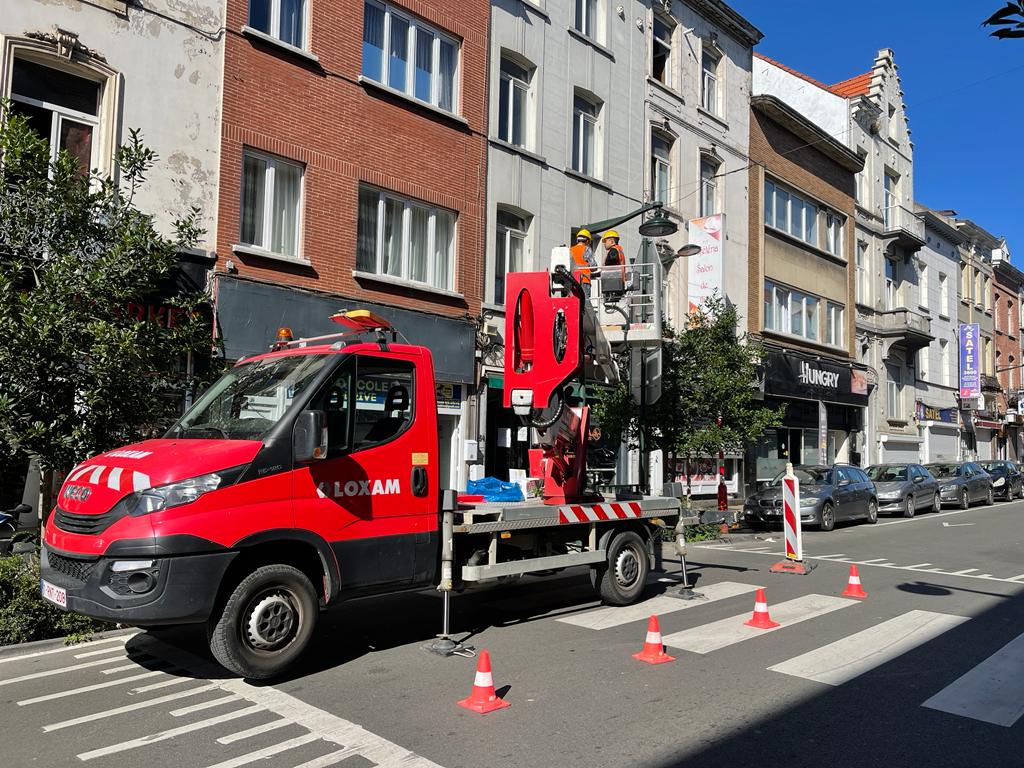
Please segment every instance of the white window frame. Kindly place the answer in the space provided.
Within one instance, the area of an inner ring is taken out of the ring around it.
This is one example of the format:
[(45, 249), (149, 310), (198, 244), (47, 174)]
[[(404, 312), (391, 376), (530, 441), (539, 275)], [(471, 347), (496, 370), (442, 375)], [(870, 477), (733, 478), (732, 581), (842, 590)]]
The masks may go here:
[(869, 185), (867, 181), (869, 170), (867, 163), (867, 153), (862, 149), (857, 150), (858, 157), (862, 159), (864, 163), (863, 169), (855, 174), (855, 201), (860, 205), (866, 209), (869, 205), (868, 197), (869, 189)]
[[(721, 51), (708, 42), (703, 42), (701, 53), (701, 77), (700, 100), (701, 107), (708, 112), (716, 116), (720, 116), (721, 90), (721, 64), (724, 58)], [(711, 67), (707, 67), (710, 61)]]
[(918, 379), (922, 381), (930, 381), (930, 346), (920, 348), (918, 353), (916, 371)]
[[(497, 295), (496, 284), (499, 272), (506, 274), (512, 271), (509, 261), (513, 241), (518, 241), (522, 247), (522, 270), (529, 269), (529, 232), (531, 224), (531, 217), (510, 209), (499, 206), (496, 212), (495, 223), (495, 260), (493, 266), (494, 273), (489, 288), (492, 294), (492, 302), (497, 305), (504, 305), (505, 301), (504, 295)], [(519, 219), (523, 225), (523, 229), (514, 229), (499, 221), (499, 217), (503, 212)], [(502, 269), (498, 270), (498, 239), (503, 241), (505, 262)]]
[[(654, 11), (651, 29), (651, 49), (650, 72), (652, 78), (670, 88), (676, 88), (675, 78), (673, 72), (675, 32), (677, 27), (676, 22), (667, 15)], [(655, 54), (660, 49), (665, 53), (665, 64), (661, 79), (655, 74), (654, 65)], [(657, 36), (656, 32), (658, 24), (664, 25), (668, 33), (668, 40), (663, 39)]]
[[(374, 5), (384, 14), (381, 76), (379, 81), (364, 73), (364, 62), (360, 62), (361, 76), (398, 91), (409, 98), (453, 114), (459, 114), (462, 54), (460, 41), (412, 15), (402, 11), (391, 5), (377, 0), (364, 0), (364, 5)], [(404, 89), (397, 89), (390, 85), (390, 60), (389, 52), (392, 18), (399, 18), (408, 25), (406, 49), (407, 53)], [(432, 35), (431, 62), (431, 95), (429, 100), (424, 100), (416, 96), (415, 79), (417, 40), (419, 30)], [(440, 51), (442, 41), (454, 47), (455, 64), (452, 74), (451, 109), (441, 105)]]
[[(772, 293), (770, 305), (765, 307), (764, 330), (792, 336), (819, 344), (821, 319), (820, 308), (823, 301), (820, 297), (765, 279), (764, 294)], [(798, 314), (800, 318), (801, 332), (794, 332), (792, 325), (794, 299), (799, 303)]]
[(845, 329), (844, 325), (845, 309), (843, 305), (830, 301), (826, 301), (826, 313), (825, 322), (826, 326), (825, 335), (825, 343), (831, 346), (842, 348), (844, 345)]
[(918, 276), (918, 288), (919, 298), (918, 303), (921, 308), (928, 308), (928, 269), (926, 263), (920, 260), (917, 262)]
[[(454, 278), (456, 273), (456, 255), (458, 251), (458, 213), (453, 211), (368, 185), (360, 185), (360, 192), (368, 191), (377, 193), (378, 197), (373, 274), (385, 278), (393, 278), (445, 291), (453, 291)], [(393, 275), (382, 268), (385, 233), (386, 204), (388, 200), (402, 205), (402, 224), (401, 265), (398, 275)], [(427, 282), (410, 277), (411, 269), (410, 261), (412, 217), (413, 207), (429, 212), (426, 272), (428, 277)], [(446, 285), (438, 285), (432, 281), (436, 273), (436, 226), (438, 212), (451, 216), (452, 226), (452, 237)]]
[[(499, 87), (498, 138), (510, 144), (524, 148), (532, 146), (532, 87), (533, 73), (530, 67), (524, 65), (519, 61), (504, 54), (500, 57), (499, 70)], [(515, 105), (516, 101), (514, 97), (517, 91), (522, 93), (523, 114), (521, 116), (521, 127), (522, 143), (518, 143), (513, 140), (516, 115)], [(500, 123), (500, 101), (503, 96), (508, 99), (508, 112), (505, 126)], [(512, 66), (524, 71), (528, 79), (524, 80), (506, 71), (504, 65), (507, 61)]]
[(883, 205), (883, 224), (886, 230), (892, 229), (896, 222), (896, 216), (895, 209), (899, 202), (898, 191), (898, 186), (899, 178), (887, 170), (884, 174)]
[(866, 267), (865, 265), (868, 245), (863, 241), (858, 240), (856, 245), (855, 266), (855, 300), (860, 303), (866, 305), (868, 300), (867, 293)]
[[(277, 254), (285, 258), (302, 259), (300, 247), (302, 241), (305, 174), (305, 165), (300, 162), (283, 158), (247, 147), (243, 149), (242, 174), (239, 216), (239, 241), (241, 245), (257, 248), (267, 252)], [(295, 240), (292, 253), (271, 250), (270, 244), (273, 240), (274, 185), (276, 169), (282, 165), (293, 166), (299, 170), (299, 193), (296, 200), (295, 221)], [(244, 172), (246, 157), (258, 158), (267, 164), (264, 178), (263, 225), (260, 243), (246, 242), (242, 237), (244, 211), (242, 209), (245, 195), (244, 182)]]
[(903, 421), (903, 388), (901, 371), (896, 366), (887, 366), (887, 419), (895, 421)]
[[(899, 263), (894, 259), (886, 257), (885, 260), (886, 273), (883, 275), (885, 287), (884, 300), (885, 298), (885, 311), (891, 311), (897, 309), (900, 303), (899, 292)], [(892, 265), (892, 273), (891, 278), (888, 272), (888, 266)]]
[[(673, 186), (673, 164), (672, 160), (674, 149), (674, 138), (656, 131), (651, 131), (651, 147), (650, 164), (651, 172), (650, 187), (652, 200), (659, 200), (669, 206), (671, 202), (669, 198), (672, 193)], [(665, 145), (665, 154), (660, 154), (656, 149), (658, 141)], [(659, 179), (664, 173), (665, 182), (663, 196)]]
[(599, 26), (598, 22), (600, 17), (600, 4), (601, 0), (575, 0), (574, 11), (574, 28), (581, 34), (596, 41)]
[(824, 250), (838, 258), (843, 258), (843, 239), (844, 219), (837, 214), (825, 209), (825, 245)]
[[(764, 185), (764, 214), (763, 219), (766, 226), (795, 238), (819, 250), (824, 250), (818, 238), (818, 219), (823, 212), (828, 213), (839, 218), (837, 214), (787, 187), (767, 178)], [(777, 209), (780, 202), (785, 204), (786, 210), (783, 215), (784, 227), (777, 226)], [(842, 252), (840, 236), (840, 256)]]
[[(699, 183), (700, 189), (699, 208), (699, 216), (704, 217), (718, 213), (721, 208), (721, 200), (719, 194), (719, 183), (718, 179), (722, 164), (709, 155), (701, 154), (699, 166)], [(710, 171), (710, 175), (706, 174), (705, 170)]]
[(309, 0), (301, 0), (301, 42), (297, 45), (282, 38), (280, 32), (280, 24), (281, 0), (269, 0), (270, 5), (269, 30), (264, 30), (252, 24), (252, 0), (248, 0), (247, 17), (248, 26), (285, 44), (305, 51), (309, 50)]
[(938, 277), (939, 285), (940, 303), (939, 312), (941, 316), (950, 317), (950, 313), (948, 283), (948, 274), (940, 272)]
[(950, 344), (948, 340), (944, 339), (939, 340), (941, 374), (940, 378), (942, 386), (950, 386), (951, 379), (950, 360), (949, 350)]
[[(576, 152), (572, 153), (571, 164), (572, 169), (578, 173), (595, 178), (599, 178), (602, 166), (601, 139), (600, 123), (603, 110), (603, 103), (595, 102), (586, 96), (577, 91), (573, 95), (573, 106), (572, 145), (576, 147)], [(588, 124), (592, 130), (593, 168), (585, 168), (584, 130)], [(577, 105), (577, 99), (589, 105), (594, 109), (595, 114), (590, 114), (579, 109)]]

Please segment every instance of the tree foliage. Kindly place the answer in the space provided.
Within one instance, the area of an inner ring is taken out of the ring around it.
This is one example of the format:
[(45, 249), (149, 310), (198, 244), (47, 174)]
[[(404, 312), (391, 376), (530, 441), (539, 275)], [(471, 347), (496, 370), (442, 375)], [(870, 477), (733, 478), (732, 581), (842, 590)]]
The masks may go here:
[(1007, 2), (1005, 6), (998, 10), (982, 23), (982, 25), (995, 28), (989, 35), (1001, 39), (1024, 38), (1024, 0), (1019, 0), (1015, 2)]
[(597, 418), (610, 436), (625, 439), (634, 447), (638, 446), (642, 428), (648, 450), (661, 449), (668, 456), (714, 456), (720, 450), (739, 452), (763, 435), (766, 429), (780, 424), (784, 410), (764, 407), (754, 399), (753, 383), (764, 358), (761, 346), (736, 333), (738, 317), (735, 308), (714, 295), (689, 316), (685, 329), (677, 331), (667, 327), (662, 348), (662, 395), (656, 403), (647, 405), (643, 415), (631, 396), (628, 383), (622, 383), (616, 389), (606, 392), (596, 407)]
[(196, 224), (197, 210), (175, 222), (173, 236), (163, 236), (133, 201), (157, 159), (134, 130), (116, 157), (121, 181), (82, 172), (76, 160), (64, 151), (51, 161), (49, 143), (0, 102), (0, 361), (0, 438), (10, 451), (34, 456), (44, 470), (65, 469), (89, 455), (123, 444), (166, 422), (186, 383), (175, 373), (188, 353), (209, 360), (212, 350), (210, 327), (199, 311), (206, 297), (179, 295), (168, 303), (177, 310), (174, 328), (136, 320), (126, 311), (130, 302), (145, 300), (172, 271), (180, 250), (194, 246), (202, 232)]

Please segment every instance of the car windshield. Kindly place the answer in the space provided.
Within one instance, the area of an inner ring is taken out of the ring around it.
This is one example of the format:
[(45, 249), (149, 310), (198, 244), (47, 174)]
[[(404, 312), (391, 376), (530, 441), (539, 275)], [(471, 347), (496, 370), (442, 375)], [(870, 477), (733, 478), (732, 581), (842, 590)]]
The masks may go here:
[(294, 400), (318, 375), (328, 360), (328, 356), (321, 354), (303, 354), (263, 359), (237, 365), (217, 380), (165, 435), (170, 438), (255, 440), (262, 438), (285, 414)]
[(1000, 461), (990, 461), (988, 462), (980, 462), (980, 466), (987, 472), (1000, 471), (1007, 471), (1008, 469), (1006, 462)]
[[(794, 468), (794, 473), (802, 485), (810, 485), (831, 484), (832, 470), (824, 467), (806, 467), (804, 468)], [(770, 482), (769, 487), (780, 487), (785, 476), (785, 472), (781, 472)]]
[(949, 478), (956, 477), (961, 475), (961, 467), (957, 464), (929, 464), (925, 467), (937, 478)]
[(878, 482), (889, 482), (906, 481), (908, 478), (908, 467), (897, 465), (877, 465), (868, 468), (867, 473), (871, 480)]

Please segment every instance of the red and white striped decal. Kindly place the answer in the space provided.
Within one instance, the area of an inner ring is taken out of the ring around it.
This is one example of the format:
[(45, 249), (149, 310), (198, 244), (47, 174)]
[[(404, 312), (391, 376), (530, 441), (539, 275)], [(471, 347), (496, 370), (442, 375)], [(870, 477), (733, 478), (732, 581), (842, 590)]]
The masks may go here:
[(782, 491), (783, 503), (785, 544), (786, 548), (786, 559), (802, 562), (801, 526), (799, 508), (799, 480), (795, 477), (783, 477)]
[(633, 502), (623, 502), (621, 503), (593, 504), (564, 506), (559, 508), (559, 524), (568, 524), (638, 518), (642, 516), (642, 510), (640, 504)]
[(103, 465), (92, 464), (79, 467), (72, 471), (67, 478), (67, 482), (82, 482), (94, 485), (105, 485), (114, 491), (130, 492), (146, 490), (153, 486), (147, 474), (141, 472)]

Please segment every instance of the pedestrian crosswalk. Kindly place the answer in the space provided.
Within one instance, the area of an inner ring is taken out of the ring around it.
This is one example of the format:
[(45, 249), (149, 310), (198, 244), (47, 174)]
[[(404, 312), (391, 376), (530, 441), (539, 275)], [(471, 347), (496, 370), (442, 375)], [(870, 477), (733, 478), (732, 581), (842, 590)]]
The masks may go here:
[[(743, 624), (750, 617), (749, 596), (758, 586), (726, 582), (700, 587), (706, 600), (688, 601), (661, 595), (631, 606), (601, 608), (556, 620), (561, 623), (594, 630), (606, 630), (645, 620), (652, 612), (662, 617), (663, 644), (673, 650), (705, 655), (773, 633), (786, 632), (795, 625), (820, 619), (833, 612), (865, 605), (857, 601), (828, 595), (812, 594), (770, 605), (770, 617), (780, 626), (769, 629), (757, 629)], [(766, 667), (767, 671), (831, 686), (840, 686), (877, 669), (967, 623), (969, 617), (916, 609), (876, 620), (867, 627)], [(921, 703), (923, 707), (1010, 728), (1024, 715), (1024, 633)], [(675, 632), (666, 631), (674, 613), (689, 608), (689, 618), (702, 608), (721, 614), (712, 604), (743, 605), (745, 611), (721, 619), (716, 618)]]

